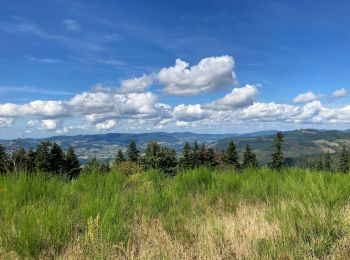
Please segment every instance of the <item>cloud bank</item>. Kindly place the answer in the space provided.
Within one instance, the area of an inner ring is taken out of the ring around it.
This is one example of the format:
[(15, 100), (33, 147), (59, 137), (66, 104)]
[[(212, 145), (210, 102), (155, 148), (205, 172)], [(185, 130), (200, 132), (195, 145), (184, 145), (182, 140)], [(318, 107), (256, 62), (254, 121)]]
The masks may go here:
[[(246, 127), (256, 125), (267, 125), (270, 129), (274, 125), (284, 126), (307, 125), (334, 125), (350, 123), (350, 105), (339, 107), (325, 107), (320, 100), (321, 96), (309, 91), (296, 96), (291, 104), (274, 102), (265, 102), (259, 101), (259, 93), (264, 89), (251, 84), (237, 87), (237, 81), (234, 71), (234, 58), (229, 56), (203, 58), (198, 64), (192, 66), (178, 58), (174, 66), (160, 69), (159, 72), (123, 80), (114, 88), (108, 88), (99, 83), (91, 90), (76, 94), (70, 98), (59, 100), (34, 100), (23, 104), (7, 103), (0, 104), (0, 128), (11, 127), (19, 120), (27, 120), (25, 130), (29, 132), (33, 130), (61, 133), (68, 133), (86, 131), (112, 131), (116, 129), (127, 131), (152, 131), (162, 129), (173, 131), (184, 128), (198, 129), (225, 130), (235, 133), (235, 126)], [(178, 104), (169, 104), (162, 102), (163, 95), (188, 96), (201, 95), (214, 92), (223, 89), (228, 89), (228, 93), (205, 102), (189, 103), (184, 103), (180, 97)], [(338, 89), (331, 94), (331, 98), (338, 98), (347, 96), (347, 89)]]

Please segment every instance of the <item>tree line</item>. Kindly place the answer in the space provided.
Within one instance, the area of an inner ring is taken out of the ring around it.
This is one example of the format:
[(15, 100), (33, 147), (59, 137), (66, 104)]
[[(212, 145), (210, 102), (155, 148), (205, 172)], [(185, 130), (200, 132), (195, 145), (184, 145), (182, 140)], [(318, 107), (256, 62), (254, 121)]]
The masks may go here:
[[(107, 172), (113, 167), (126, 174), (130, 174), (151, 169), (155, 169), (167, 175), (171, 176), (175, 175), (178, 170), (186, 170), (204, 166), (209, 168), (224, 167), (239, 171), (249, 168), (259, 168), (259, 163), (257, 157), (250, 145), (246, 145), (242, 160), (239, 156), (235, 143), (231, 140), (225, 150), (221, 151), (217, 151), (203, 143), (199, 145), (196, 140), (192, 145), (186, 141), (179, 157), (175, 151), (167, 147), (159, 145), (156, 141), (151, 141), (142, 154), (134, 141), (131, 141), (125, 152), (119, 149), (112, 164), (93, 158), (82, 168), (73, 148), (70, 146), (66, 152), (55, 142), (44, 141), (37, 145), (36, 150), (32, 149), (26, 150), (20, 145), (10, 154), (6, 154), (4, 146), (0, 144), (0, 173), (13, 172), (24, 172), (31, 173), (36, 171), (40, 172), (51, 173), (58, 175), (64, 175), (71, 179), (77, 177), (82, 170), (87, 172), (92, 171)], [(272, 169), (279, 171), (284, 167), (283, 140), (284, 136), (282, 132), (277, 132), (272, 143), (274, 151), (271, 155), (271, 163), (269, 164)], [(325, 156), (318, 157), (311, 166), (318, 170), (332, 171), (333, 167), (331, 166), (334, 160), (328, 152)], [(339, 156), (339, 167), (336, 169), (346, 173), (349, 171), (349, 152), (344, 146)]]
[(21, 144), (17, 144), (14, 150), (11, 154), (6, 153), (4, 145), (0, 144), (0, 174), (11, 172), (16, 172), (14, 173), (22, 172), (31, 173), (36, 172), (52, 173), (56, 175), (66, 175), (68, 178), (73, 179), (79, 175), (81, 168), (80, 164), (73, 147), (69, 147), (65, 153), (57, 143), (48, 141), (44, 141), (38, 144), (36, 149), (31, 148), (27, 151)]

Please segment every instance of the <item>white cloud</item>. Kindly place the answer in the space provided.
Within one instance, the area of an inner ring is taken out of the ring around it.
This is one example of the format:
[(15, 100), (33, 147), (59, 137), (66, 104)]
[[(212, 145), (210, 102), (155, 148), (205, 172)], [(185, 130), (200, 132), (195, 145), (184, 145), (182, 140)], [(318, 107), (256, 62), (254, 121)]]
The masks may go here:
[(38, 120), (30, 120), (27, 122), (27, 126), (31, 128), (31, 127), (35, 127), (39, 122)]
[(218, 110), (227, 110), (239, 108), (244, 107), (246, 107), (253, 104), (258, 94), (258, 88), (252, 85), (247, 85), (241, 88), (234, 88), (231, 93), (228, 94), (222, 98), (208, 104), (207, 106), (213, 109)]
[(143, 75), (143, 76), (136, 78), (129, 79), (125, 80), (122, 81), (121, 84), (119, 91), (119, 93), (142, 93), (148, 88), (151, 86), (154, 80), (154, 76), (152, 75)]
[(193, 121), (205, 118), (207, 115), (206, 111), (202, 109), (201, 105), (200, 104), (192, 105), (186, 105), (182, 104), (177, 106), (174, 108), (173, 114), (176, 119), (180, 121)]
[(189, 67), (189, 64), (177, 58), (175, 66), (161, 69), (158, 75), (158, 79), (161, 84), (165, 85), (164, 91), (169, 95), (186, 96), (200, 95), (204, 93), (211, 92), (236, 83), (236, 77), (233, 71), (234, 63), (233, 57), (229, 56), (223, 56), (219, 57), (211, 57), (203, 59), (196, 65)]
[(0, 118), (0, 128), (3, 128), (12, 126), (14, 122), (14, 119), (12, 118)]
[(56, 120), (47, 119), (45, 120), (41, 120), (41, 125), (42, 129), (50, 131), (56, 130), (58, 126), (58, 121)]
[(336, 90), (332, 93), (331, 97), (335, 99), (347, 96), (347, 90), (345, 88), (341, 88), (341, 89)]
[(189, 126), (189, 122), (183, 121), (176, 121), (176, 125), (180, 127), (185, 127)]
[(30, 116), (49, 117), (55, 117), (64, 116), (68, 114), (63, 101), (47, 101), (37, 100), (26, 104), (20, 105), (9, 103), (0, 105), (0, 116), (7, 117), (22, 117), (20, 116), (26, 117)]
[[(224, 131), (233, 131), (238, 124), (245, 129), (252, 125), (259, 127), (265, 126), (269, 127), (286, 125), (299, 127), (303, 125), (319, 124), (323, 127), (328, 124), (341, 124), (345, 125), (350, 123), (350, 105), (336, 108), (327, 108), (318, 100), (320, 96), (310, 91), (299, 95), (294, 99), (295, 105), (272, 102), (258, 102), (259, 86), (249, 85), (233, 88), (231, 92), (212, 101), (207, 101), (208, 95), (202, 103), (187, 104), (188, 100), (176, 99), (182, 103), (171, 105), (159, 102), (161, 97), (148, 89), (154, 82), (163, 84), (166, 92), (176, 95), (191, 95), (204, 93), (218, 89), (229, 83), (235, 83), (235, 77), (232, 71), (234, 63), (232, 57), (228, 56), (203, 59), (199, 64), (192, 67), (179, 59), (174, 67), (162, 69), (158, 74), (145, 75), (121, 81), (119, 88), (106, 87), (99, 83), (91, 90), (76, 94), (70, 98), (59, 100), (35, 100), (22, 104), (8, 103), (0, 104), (0, 127), (11, 126), (16, 118), (27, 119), (26, 130), (56, 131), (58, 133), (78, 132), (82, 130), (97, 131), (106, 131), (120, 127), (127, 131), (151, 131), (157, 129), (163, 129), (167, 131), (174, 131), (183, 127), (191, 127), (191, 129), (204, 129)], [(346, 95), (346, 89), (340, 89), (331, 94), (333, 98), (341, 97)], [(172, 103), (177, 101), (167, 96), (166, 100)], [(68, 121), (71, 125), (66, 125)]]
[(116, 126), (117, 124), (116, 120), (106, 120), (106, 121), (96, 124), (96, 129), (99, 130), (110, 130)]
[(293, 99), (293, 102), (296, 103), (304, 103), (313, 101), (318, 100), (319, 96), (314, 94), (314, 93), (310, 91), (305, 93), (300, 94)]
[(80, 30), (80, 26), (78, 22), (76, 20), (72, 19), (65, 19), (67, 20), (63, 20), (62, 22), (65, 26), (67, 30), (72, 31), (76, 31)]

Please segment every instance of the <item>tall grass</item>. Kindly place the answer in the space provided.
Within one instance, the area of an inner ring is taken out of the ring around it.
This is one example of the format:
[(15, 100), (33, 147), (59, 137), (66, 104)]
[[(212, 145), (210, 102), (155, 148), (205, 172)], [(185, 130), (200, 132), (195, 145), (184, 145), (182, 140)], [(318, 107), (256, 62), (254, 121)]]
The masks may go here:
[(92, 258), (134, 257), (139, 258), (192, 258), (197, 257), (212, 258), (278, 258), (282, 257), (305, 258), (348, 257), (349, 251), (342, 245), (349, 237), (349, 215), (350, 177), (344, 174), (335, 174), (296, 169), (288, 169), (279, 173), (266, 168), (236, 173), (230, 170), (215, 171), (203, 168), (178, 173), (174, 178), (169, 178), (155, 171), (127, 176), (117, 172), (103, 174), (96, 172), (86, 173), (71, 182), (50, 176), (39, 174), (28, 176), (24, 174), (0, 176), (0, 258), (6, 258), (14, 254), (21, 258), (48, 258), (63, 257), (84, 258), (88, 256)]

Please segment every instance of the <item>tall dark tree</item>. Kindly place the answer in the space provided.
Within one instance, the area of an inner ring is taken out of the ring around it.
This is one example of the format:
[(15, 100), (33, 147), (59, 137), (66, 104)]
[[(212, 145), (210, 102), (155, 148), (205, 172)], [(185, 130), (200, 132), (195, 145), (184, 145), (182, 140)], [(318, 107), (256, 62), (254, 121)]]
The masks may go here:
[(161, 147), (157, 142), (153, 141), (148, 144), (144, 154), (141, 159), (142, 164), (143, 166), (146, 170), (151, 169), (155, 169), (159, 170), (167, 175), (174, 175), (176, 171), (177, 163), (176, 155), (175, 151), (169, 149), (169, 148), (165, 147)]
[(201, 165), (204, 165), (205, 164), (206, 156), (206, 148), (204, 143), (203, 142), (199, 149), (199, 161)]
[(216, 157), (216, 156), (215, 152), (213, 148), (209, 147), (206, 151), (206, 155), (205, 164), (207, 167), (212, 168), (216, 167), (218, 164)]
[(4, 145), (0, 144), (0, 173), (5, 173), (8, 169), (8, 155), (6, 154), (5, 147)]
[(44, 141), (37, 145), (37, 147), (35, 160), (36, 168), (37, 170), (43, 172), (49, 172), (51, 171), (50, 156), (50, 152), (51, 142), (47, 141)]
[(197, 141), (194, 141), (193, 147), (191, 153), (191, 163), (193, 168), (195, 168), (199, 166), (200, 164), (200, 151), (199, 146)]
[(55, 174), (63, 174), (64, 172), (64, 163), (65, 165), (64, 158), (64, 153), (62, 149), (58, 144), (54, 142), (51, 147), (49, 156), (50, 158), (50, 171)]
[(344, 145), (340, 153), (339, 161), (339, 165), (340, 171), (344, 173), (348, 173), (349, 171), (349, 153), (345, 146)]
[(323, 171), (324, 169), (324, 163), (321, 157), (319, 158), (317, 158), (314, 163), (315, 170), (318, 171)]
[(134, 162), (138, 162), (139, 158), (139, 152), (137, 148), (136, 143), (134, 141), (130, 141), (132, 142), (130, 143), (127, 150), (128, 160)]
[(256, 155), (252, 150), (250, 146), (251, 145), (247, 145), (243, 156), (243, 168), (257, 168), (258, 166), (258, 161), (256, 157)]
[(327, 151), (324, 158), (323, 169), (324, 170), (330, 172), (332, 168), (331, 166), (332, 162), (330, 153), (331, 152)]
[(27, 153), (26, 165), (26, 169), (28, 173), (32, 173), (34, 172), (36, 167), (35, 168), (36, 164), (35, 165), (36, 157), (36, 152), (32, 149), (34, 148), (30, 148)]
[(239, 170), (241, 166), (240, 165), (239, 158), (238, 154), (236, 150), (236, 147), (233, 141), (230, 141), (228, 145), (228, 148), (224, 151), (223, 158), (223, 162), (226, 164), (234, 166), (235, 169), (238, 170)]
[(72, 146), (70, 146), (67, 151), (65, 155), (64, 166), (65, 173), (67, 174), (70, 179), (72, 179), (76, 178), (79, 174), (81, 170), (79, 161)]
[(120, 164), (126, 161), (125, 157), (121, 149), (118, 150), (114, 163), (116, 164), (114, 165), (116, 165)]
[(272, 157), (272, 168), (279, 171), (280, 170), (282, 169), (283, 164), (283, 160), (284, 156), (282, 150), (283, 139), (284, 137), (283, 133), (279, 131), (276, 135), (273, 141), (273, 147), (275, 148), (275, 152), (271, 155)]
[(180, 159), (180, 167), (184, 169), (187, 169), (192, 168), (191, 155), (191, 147), (187, 141), (184, 146), (182, 151), (182, 155)]

